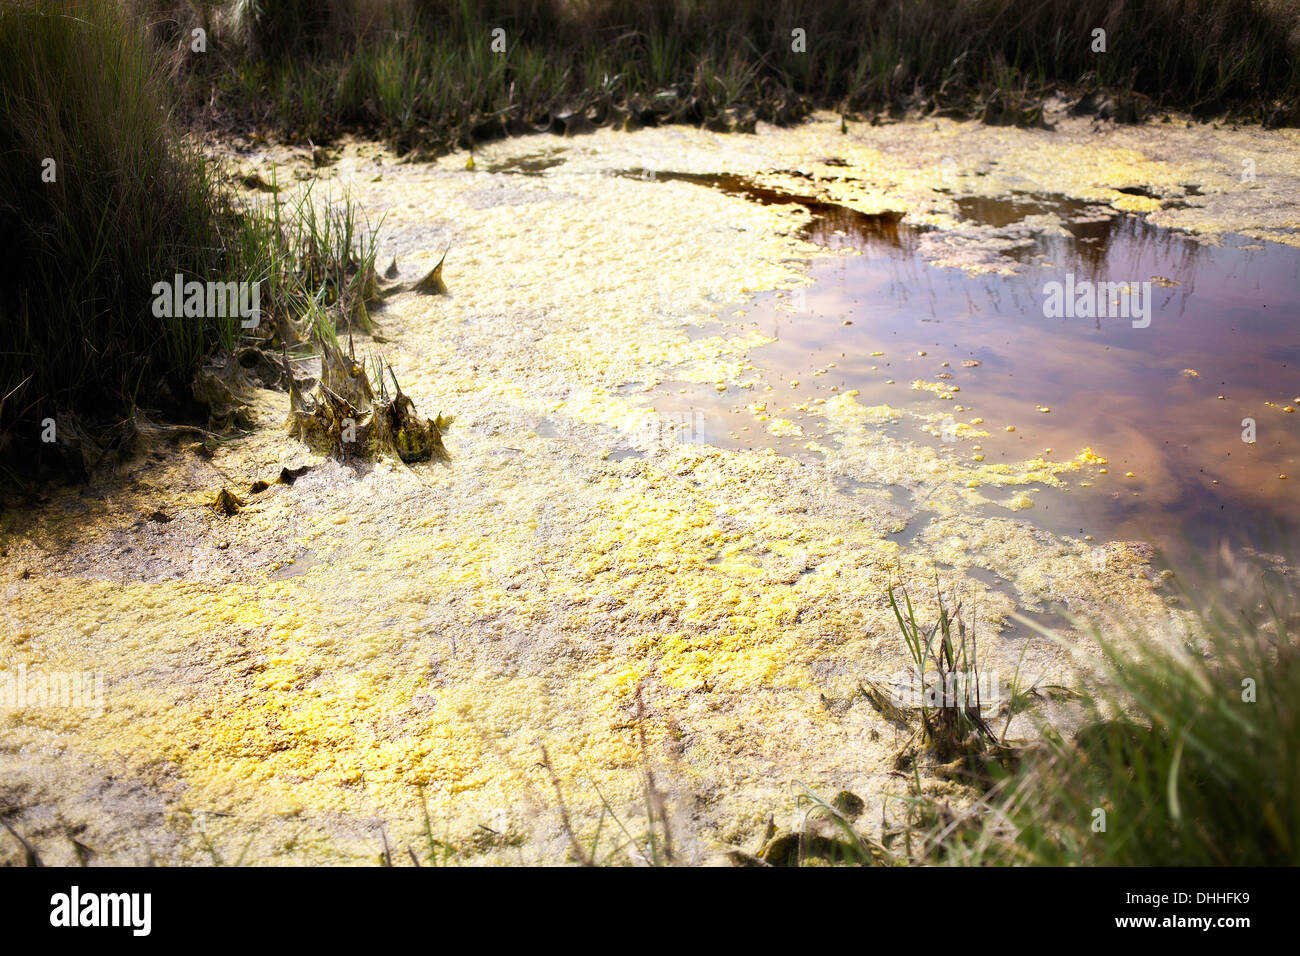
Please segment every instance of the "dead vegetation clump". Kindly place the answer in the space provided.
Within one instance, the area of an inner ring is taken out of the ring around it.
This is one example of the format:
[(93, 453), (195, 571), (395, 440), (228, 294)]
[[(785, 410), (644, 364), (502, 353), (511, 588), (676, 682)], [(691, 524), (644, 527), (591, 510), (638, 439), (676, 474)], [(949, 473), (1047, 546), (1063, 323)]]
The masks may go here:
[(245, 506), (246, 501), (223, 487), (207, 506), (217, 514), (226, 517), (234, 516)]
[[(405, 463), (450, 460), (441, 437), (452, 421), (439, 413), (434, 419), (421, 419), (412, 400), (403, 392), (391, 366), (378, 359), (374, 361), (374, 381), (361, 363), (357, 362), (350, 336), (347, 355), (338, 344), (321, 338), (321, 376), (313, 397), (306, 396), (290, 372), (290, 413), (288, 423), (293, 435), (307, 444), (345, 460), (356, 458), (372, 460), (385, 455), (395, 456)], [(388, 393), (384, 372), (392, 379), (394, 393)], [(287, 354), (283, 361), (288, 372)]]

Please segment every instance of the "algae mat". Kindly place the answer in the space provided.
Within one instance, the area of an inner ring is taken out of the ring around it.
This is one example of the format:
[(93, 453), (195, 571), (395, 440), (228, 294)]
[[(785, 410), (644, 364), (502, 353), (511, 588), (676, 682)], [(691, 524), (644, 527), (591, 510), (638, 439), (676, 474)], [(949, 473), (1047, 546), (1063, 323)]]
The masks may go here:
[[(454, 414), (449, 465), (344, 464), (314, 458), (285, 432), (286, 395), (258, 392), (256, 431), (204, 455), (172, 443), (85, 489), (54, 491), (35, 511), (5, 514), (0, 572), (4, 585), (2, 656), (8, 674), (98, 676), (103, 706), (14, 706), (1, 710), (0, 805), (48, 862), (375, 862), (383, 848), (426, 850), (426, 827), (456, 862), (565, 862), (569, 848), (542, 748), (546, 748), (575, 829), (589, 839), (607, 810), (640, 827), (646, 761), (664, 790), (681, 859), (708, 863), (760, 839), (769, 813), (788, 823), (799, 783), (828, 794), (847, 788), (868, 801), (864, 822), (901, 813), (885, 797), (906, 785), (892, 774), (899, 734), (858, 691), (860, 679), (906, 666), (886, 590), (901, 583), (929, 616), (936, 586), (962, 594), (984, 656), (1008, 679), (1026, 638), (1005, 621), (1015, 609), (1129, 615), (1175, 626), (1143, 547), (1053, 535), (1017, 505), (1025, 489), (1076, 481), (1098, 465), (1086, 450), (981, 468), (918, 440), (934, 423), (922, 415), (826, 391), (809, 409), (822, 430), (803, 456), (682, 441), (677, 421), (644, 402), (646, 391), (701, 387), (740, 408), (760, 405), (769, 384), (751, 354), (769, 339), (744, 316), (754, 293), (802, 286), (810, 259), (832, 253), (802, 237), (809, 211), (628, 171), (729, 172), (809, 188), (866, 213), (893, 210), (935, 228), (936, 260), (977, 269), (1003, 269), (994, 247), (959, 235), (950, 185), (955, 161), (961, 189), (997, 192), (1023, 185), (1129, 208), (1144, 201), (1119, 187), (1197, 182), (1206, 198), (1198, 207), (1151, 212), (1187, 229), (1292, 239), (1300, 143), (1293, 134), (1166, 124), (1099, 134), (1081, 122), (1032, 133), (943, 122), (849, 129), (826, 116), (799, 128), (736, 137), (678, 128), (510, 141), (429, 164), (405, 164), (371, 144), (348, 144), (316, 189), (351, 192), (375, 222), (405, 281), (417, 279), (449, 247), (446, 296), (396, 295), (376, 317), (379, 336), (356, 344), (387, 357), (422, 414)], [(248, 485), (303, 463), (316, 466), (296, 480), (250, 496)], [(223, 487), (246, 497), (244, 510), (226, 517), (205, 506)], [(297, 163), (289, 150), (231, 157), (238, 164)], [(1237, 188), (1242, 155), (1257, 158), (1259, 182)], [(1061, 670), (1048, 653), (1032, 653), (1038, 670)]]

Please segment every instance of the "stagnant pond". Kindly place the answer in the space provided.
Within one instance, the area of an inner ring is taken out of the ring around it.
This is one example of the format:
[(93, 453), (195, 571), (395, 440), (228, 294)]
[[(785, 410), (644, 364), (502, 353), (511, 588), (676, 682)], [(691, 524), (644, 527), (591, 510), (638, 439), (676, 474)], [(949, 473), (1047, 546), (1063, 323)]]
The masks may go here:
[[(580, 834), (611, 830), (607, 805), (629, 821), (643, 814), (642, 739), (674, 809), (684, 860), (718, 860), (796, 818), (796, 784), (862, 796), (874, 826), (898, 819), (896, 752), (906, 739), (860, 693), (864, 678), (885, 679), (910, 666), (887, 595), (903, 587), (929, 623), (940, 591), (961, 601), (988, 670), (1069, 684), (1069, 658), (1014, 623), (1018, 611), (1074, 637), (1073, 622), (1125, 619), (1152, 635), (1179, 627), (1184, 611), (1140, 541), (1196, 558), (1221, 536), (1279, 551), (1272, 536), (1292, 520), (1300, 468), (1299, 283), (1300, 134), (1175, 122), (1106, 129), (1061, 115), (1047, 131), (932, 120), (873, 126), (820, 115), (806, 125), (745, 135), (676, 128), (511, 139), (425, 164), (372, 143), (343, 144), (322, 167), (310, 152), (252, 147), (228, 157), (236, 183), (252, 171), (323, 200), (348, 193), (380, 231), (384, 272), (395, 255), (396, 286), (357, 353), (385, 358), (422, 415), (453, 414), (448, 463), (342, 462), (304, 447), (285, 431), (286, 394), (256, 389), (253, 431), (212, 447), (165, 444), (92, 489), (57, 491), (39, 508), (4, 516), (0, 574), (8, 583), (0, 650), (32, 671), (103, 674), (103, 714), (3, 711), (0, 771), (18, 828), (54, 861), (74, 862), (68, 832), (114, 861), (210, 861), (213, 849), (259, 861), (360, 862), (425, 841), (424, 816), (460, 859), (558, 861), (567, 845), (539, 748), (545, 746)], [(1141, 289), (1140, 318), (1055, 318), (1045, 287), (1109, 282), (1106, 305)], [(445, 253), (447, 296), (409, 290)], [(247, 498), (235, 515), (208, 506), (223, 488)], [(1033, 732), (1022, 714), (1010, 737)], [(1259, 182), (1239, 179), (1247, 157)]]

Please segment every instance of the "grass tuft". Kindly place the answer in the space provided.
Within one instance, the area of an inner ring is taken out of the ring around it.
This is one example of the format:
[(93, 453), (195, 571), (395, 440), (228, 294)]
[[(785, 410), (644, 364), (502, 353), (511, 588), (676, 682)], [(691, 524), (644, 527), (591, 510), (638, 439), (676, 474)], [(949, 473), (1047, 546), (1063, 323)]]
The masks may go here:
[(1300, 697), (1300, 600), (1295, 569), (1279, 562), (1249, 561), (1225, 553), (1215, 585), (1180, 587), (1181, 623), (1163, 634), (1137, 629), (1091, 633), (1100, 652), (1088, 655), (1052, 636), (1076, 657), (1089, 692), (1083, 696), (1081, 722), (1076, 733), (1045, 726), (1042, 744), (1028, 751), (1020, 768), (977, 797), (975, 810), (955, 815), (937, 799), (923, 799), (923, 816), (935, 822), (924, 842), (933, 856), (958, 864), (1108, 865), (1294, 865), (1300, 862)]

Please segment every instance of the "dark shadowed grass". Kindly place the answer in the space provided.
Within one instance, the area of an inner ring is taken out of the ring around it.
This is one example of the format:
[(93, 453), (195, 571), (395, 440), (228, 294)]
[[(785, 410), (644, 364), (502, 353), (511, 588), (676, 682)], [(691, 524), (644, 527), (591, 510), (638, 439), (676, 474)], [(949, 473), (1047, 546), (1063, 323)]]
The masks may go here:
[[(745, 128), (752, 119), (790, 121), (813, 105), (855, 111), (952, 109), (999, 122), (1032, 122), (1034, 102), (1057, 86), (1077, 93), (1109, 89), (1121, 99), (1115, 113), (1134, 120), (1153, 108), (1181, 108), (1204, 116), (1226, 111), (1273, 124), (1300, 122), (1300, 9), (1289, 0), (1082, 0), (1069, 4), (1035, 0), (672, 0), (655, 4), (627, 0), (338, 0), (323, 5), (295, 0), (238, 0), (213, 4), (216, 37), (209, 56), (178, 55), (191, 103), (302, 141), (354, 130), (385, 135), (398, 146), (445, 146), (544, 126), (575, 110), (601, 122), (679, 121)], [(181, 48), (195, 17), (184, 9), (170, 18), (172, 47)], [(1106, 52), (1093, 50), (1095, 29), (1106, 30)], [(504, 30), (504, 53), (491, 49), (496, 29)]]
[[(315, 203), (308, 193), (286, 207), (279, 197), (243, 208), (217, 183), (215, 169), (171, 116), (165, 63), (137, 23), (123, 16), (115, 0), (24, 0), (0, 10), (0, 465), (13, 476), (45, 463), (67, 464), (60, 444), (71, 429), (103, 432), (129, 420), (139, 404), (183, 417), (203, 413), (193, 402), (189, 383), (200, 362), (214, 351), (297, 342), (307, 336), (298, 327), (303, 314), (368, 329), (367, 299), (375, 296), (374, 235), (351, 202)], [(244, 330), (239, 316), (155, 316), (154, 286), (178, 274), (186, 280), (261, 283), (261, 325)], [(50, 421), (58, 422), (59, 442), (42, 441)]]
[(5, 397), (0, 426), (70, 407), (87, 408), (102, 402), (115, 409), (168, 378), (174, 388), (209, 349), (233, 344), (236, 322), (154, 318), (152, 285), (179, 272), (189, 277), (236, 278), (217, 275), (223, 258), (219, 235), (222, 211), (202, 160), (168, 120), (167, 98), (148, 44), (109, 4), (90, 2), (38, 3), (22, 0), (0, 8), (0, 313), (0, 389)]

